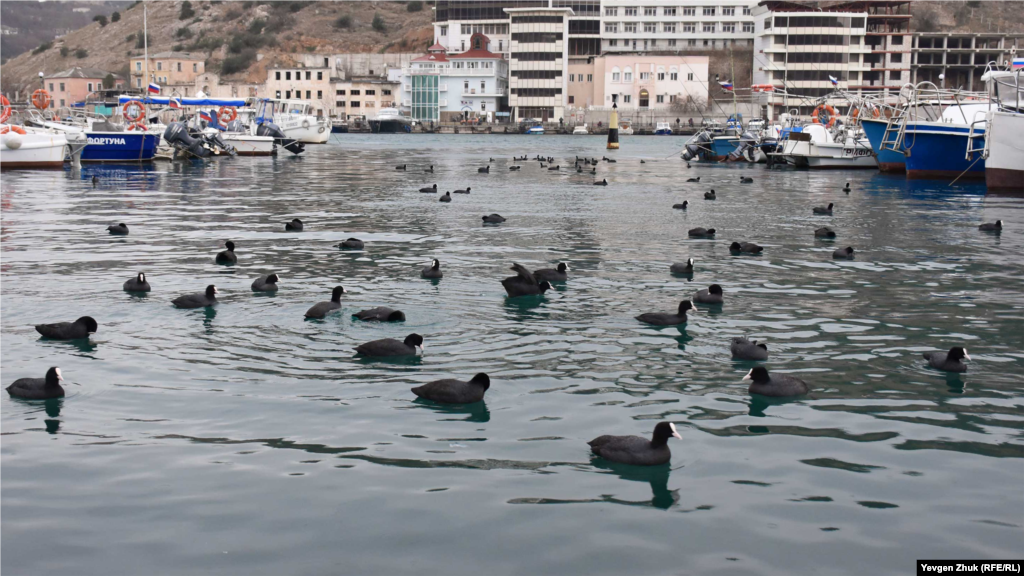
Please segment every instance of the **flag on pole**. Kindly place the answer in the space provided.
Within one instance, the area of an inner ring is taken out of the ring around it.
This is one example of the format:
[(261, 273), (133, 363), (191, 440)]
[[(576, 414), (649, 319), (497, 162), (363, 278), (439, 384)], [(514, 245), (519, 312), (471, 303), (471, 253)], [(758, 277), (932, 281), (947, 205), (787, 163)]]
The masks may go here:
[(170, 98), (169, 101), (169, 107), (173, 109), (180, 109), (181, 105), (180, 103), (180, 99), (176, 98)]
[(829, 74), (829, 78), (834, 87), (838, 85), (838, 79), (830, 75)]
[(1012, 70), (1017, 70), (1024, 69), (1024, 57), (1015, 57), (1012, 62)]
[(724, 90), (728, 91), (732, 91), (733, 89), (733, 85), (731, 82), (725, 81), (720, 81), (719, 83)]
[(212, 116), (207, 112), (205, 111), (200, 111), (199, 115), (201, 119), (207, 121), (205, 122), (211, 123), (213, 120)]
[(151, 93), (159, 94), (161, 89), (159, 85), (154, 83), (150, 83), (148, 86), (148, 91)]

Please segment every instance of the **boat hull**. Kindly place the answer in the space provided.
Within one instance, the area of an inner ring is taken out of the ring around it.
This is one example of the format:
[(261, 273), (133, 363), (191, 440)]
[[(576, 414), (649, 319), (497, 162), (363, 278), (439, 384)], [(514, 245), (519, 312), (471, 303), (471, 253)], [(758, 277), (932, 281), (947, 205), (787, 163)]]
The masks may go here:
[(369, 122), (372, 133), (407, 133), (411, 131), (411, 127), (409, 123), (398, 120), (370, 120)]
[(881, 145), (887, 125), (887, 121), (871, 119), (861, 120), (861, 124), (875, 154), (878, 166), (880, 172), (887, 173), (901, 174), (906, 172), (905, 157), (903, 153), (890, 150), (882, 150)]
[(8, 148), (6, 141), (10, 136), (6, 135), (2, 136), (4, 143), (0, 145), (0, 169), (45, 169), (62, 168), (64, 164), (65, 152), (67, 141), (63, 135), (53, 134), (38, 134), (30, 133), (25, 135), (15, 135), (21, 139), (21, 145), (17, 148)]
[(655, 130), (655, 135), (671, 135), (673, 134), (672, 130), (668, 129), (664, 129), (660, 130)]
[(266, 137), (246, 135), (237, 135), (229, 133), (223, 133), (222, 137), (226, 143), (234, 147), (239, 156), (268, 156), (274, 154), (274, 139), (271, 137)]
[(86, 132), (88, 145), (82, 150), (81, 161), (86, 162), (141, 162), (152, 161), (157, 152), (161, 138), (158, 134), (143, 132)]
[(1017, 143), (1024, 132), (1024, 114), (1016, 114), (1004, 112), (991, 112), (986, 133), (988, 148), (988, 156), (985, 161), (985, 177), (987, 187), (991, 189), (1024, 190), (1024, 149)]
[(273, 121), (281, 130), (287, 138), (303, 143), (327, 143), (331, 133), (331, 126), (327, 120), (299, 114), (276, 114)]
[[(951, 179), (955, 178), (980, 179), (985, 177), (985, 162), (980, 152), (972, 153), (970, 160), (966, 159), (966, 154), (970, 129), (966, 126), (926, 122), (908, 122), (904, 137), (904, 147), (906, 151), (906, 172), (909, 179)], [(983, 138), (978, 138), (974, 144), (979, 148), (983, 145)], [(975, 135), (984, 135), (984, 129), (975, 129)]]
[(735, 150), (739, 143), (739, 137), (715, 137), (711, 143), (711, 148), (714, 159), (719, 161), (724, 160)]

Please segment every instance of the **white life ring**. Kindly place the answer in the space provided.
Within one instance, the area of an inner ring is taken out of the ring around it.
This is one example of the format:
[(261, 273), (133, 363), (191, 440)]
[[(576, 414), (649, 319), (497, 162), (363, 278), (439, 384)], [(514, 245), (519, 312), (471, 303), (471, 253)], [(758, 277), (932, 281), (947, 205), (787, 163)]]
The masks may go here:
[(321, 134), (325, 131), (325, 127), (324, 126), (320, 126), (318, 129), (318, 133)]
[(302, 123), (302, 127), (303, 129), (307, 129), (310, 127), (310, 123), (308, 119), (304, 119)]

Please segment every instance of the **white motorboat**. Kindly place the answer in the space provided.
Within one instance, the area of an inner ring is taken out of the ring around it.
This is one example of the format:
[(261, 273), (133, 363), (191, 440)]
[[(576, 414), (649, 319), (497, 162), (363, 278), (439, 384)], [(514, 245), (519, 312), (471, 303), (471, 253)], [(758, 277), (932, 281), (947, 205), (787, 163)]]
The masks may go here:
[(412, 123), (410, 118), (402, 115), (398, 108), (389, 107), (380, 109), (376, 116), (368, 120), (372, 133), (411, 133)]
[(250, 98), (245, 105), (255, 109), (255, 124), (261, 124), (267, 122), (275, 124), (287, 138), (302, 143), (325, 143), (329, 140), (332, 128), (331, 121), (325, 117), (319, 117), (314, 114), (312, 104), (302, 100), (290, 100), (266, 98)]
[[(982, 154), (985, 162), (985, 178), (987, 187), (991, 189), (1014, 190), (1024, 190), (1024, 145), (1021, 138), (1024, 130), (1024, 68), (1011, 71), (1004, 70), (987, 72), (982, 78), (988, 83), (990, 97), (998, 103), (999, 109), (987, 112), (983, 134), (984, 142)], [(969, 137), (967, 157), (972, 154), (975, 140)], [(972, 124), (972, 134), (976, 130)]]
[(584, 124), (576, 126), (573, 130), (572, 135), (589, 135), (590, 133), (585, 122)]
[(63, 134), (50, 131), (36, 130), (32, 128), (3, 124), (0, 128), (0, 169), (52, 168), (63, 168), (68, 146), (68, 138)]
[(877, 168), (877, 162), (869, 141), (859, 130), (848, 130), (844, 127), (831, 132), (825, 125), (814, 123), (803, 126), (800, 132), (791, 132), (786, 140), (782, 140), (783, 150), (777, 154), (783, 158), (786, 163), (799, 167), (818, 168)]
[(633, 135), (633, 130), (631, 125), (631, 121), (627, 120), (622, 120), (619, 124), (619, 129), (618, 133), (620, 136), (627, 135)]

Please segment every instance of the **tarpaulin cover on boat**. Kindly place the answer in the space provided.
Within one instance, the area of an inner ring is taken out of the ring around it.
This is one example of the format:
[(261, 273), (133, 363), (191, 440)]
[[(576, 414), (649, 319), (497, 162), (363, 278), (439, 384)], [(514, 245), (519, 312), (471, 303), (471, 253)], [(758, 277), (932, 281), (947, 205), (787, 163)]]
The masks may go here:
[[(245, 105), (245, 99), (193, 98), (175, 98), (181, 106), (227, 106), (240, 107)], [(170, 105), (170, 97), (149, 96), (144, 98), (123, 95), (119, 97), (119, 103), (123, 104), (133, 100), (140, 101), (147, 104)]]

